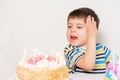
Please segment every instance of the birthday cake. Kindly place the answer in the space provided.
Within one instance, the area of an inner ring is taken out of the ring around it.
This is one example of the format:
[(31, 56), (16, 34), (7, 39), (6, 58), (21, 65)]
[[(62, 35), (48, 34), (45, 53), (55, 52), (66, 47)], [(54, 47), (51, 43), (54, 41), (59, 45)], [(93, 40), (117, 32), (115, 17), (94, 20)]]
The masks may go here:
[(67, 80), (69, 79), (68, 68), (67, 68), (65, 60), (61, 56), (55, 55), (45, 55), (37, 53), (35, 54), (33, 54), (27, 57), (25, 56), (21, 59), (18, 65), (16, 70), (18, 79), (21, 80)]
[(118, 57), (114, 54), (113, 54), (112, 58), (109, 64), (108, 65), (106, 75), (104, 80), (120, 80), (120, 58)]

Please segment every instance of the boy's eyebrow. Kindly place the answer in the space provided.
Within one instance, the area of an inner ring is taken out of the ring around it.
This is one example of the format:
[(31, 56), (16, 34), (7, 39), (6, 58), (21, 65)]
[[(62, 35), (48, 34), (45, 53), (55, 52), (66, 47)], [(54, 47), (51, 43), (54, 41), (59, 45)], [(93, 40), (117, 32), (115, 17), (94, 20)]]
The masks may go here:
[[(75, 23), (78, 25), (84, 26), (86, 24), (80, 23)], [(67, 23), (67, 25), (74, 25), (71, 23)]]
[(71, 23), (66, 23), (71, 25), (73, 24)]
[(83, 25), (85, 24), (79, 23), (76, 24), (79, 25)]

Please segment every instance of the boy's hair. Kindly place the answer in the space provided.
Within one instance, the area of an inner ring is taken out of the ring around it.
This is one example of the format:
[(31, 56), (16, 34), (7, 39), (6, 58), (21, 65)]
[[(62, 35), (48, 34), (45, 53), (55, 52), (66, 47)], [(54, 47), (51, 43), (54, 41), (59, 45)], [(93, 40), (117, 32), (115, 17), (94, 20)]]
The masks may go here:
[(69, 13), (67, 21), (71, 18), (74, 19), (75, 18), (79, 18), (77, 19), (82, 18), (83, 18), (86, 23), (86, 20), (89, 15), (91, 15), (91, 17), (94, 17), (94, 21), (95, 20), (97, 24), (97, 28), (98, 30), (99, 23), (99, 19), (97, 15), (93, 10), (89, 8), (84, 7), (82, 8), (76, 9)]

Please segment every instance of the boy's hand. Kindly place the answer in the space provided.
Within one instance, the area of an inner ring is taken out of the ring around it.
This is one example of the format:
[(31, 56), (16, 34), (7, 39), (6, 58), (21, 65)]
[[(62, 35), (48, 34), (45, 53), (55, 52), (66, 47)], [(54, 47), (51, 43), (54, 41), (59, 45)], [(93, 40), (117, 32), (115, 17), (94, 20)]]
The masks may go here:
[(85, 24), (87, 36), (86, 49), (86, 51), (84, 55), (78, 62), (76, 65), (81, 68), (85, 69), (86, 71), (90, 71), (94, 69), (95, 65), (96, 57), (96, 32), (97, 34), (96, 22), (93, 17), (89, 16), (88, 16), (86, 20), (86, 24)]
[(92, 16), (91, 18), (90, 14), (87, 18), (86, 22), (86, 26), (87, 34), (88, 39), (93, 38), (93, 37), (96, 38), (97, 30), (96, 26), (96, 22)]

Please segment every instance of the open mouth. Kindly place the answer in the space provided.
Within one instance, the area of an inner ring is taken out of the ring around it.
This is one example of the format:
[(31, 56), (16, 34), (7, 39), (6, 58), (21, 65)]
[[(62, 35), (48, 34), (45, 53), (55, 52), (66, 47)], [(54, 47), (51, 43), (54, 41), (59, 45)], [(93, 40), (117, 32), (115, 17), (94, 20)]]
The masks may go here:
[(79, 38), (77, 36), (73, 35), (69, 37), (71, 38), (69, 39), (73, 40), (77, 40)]

